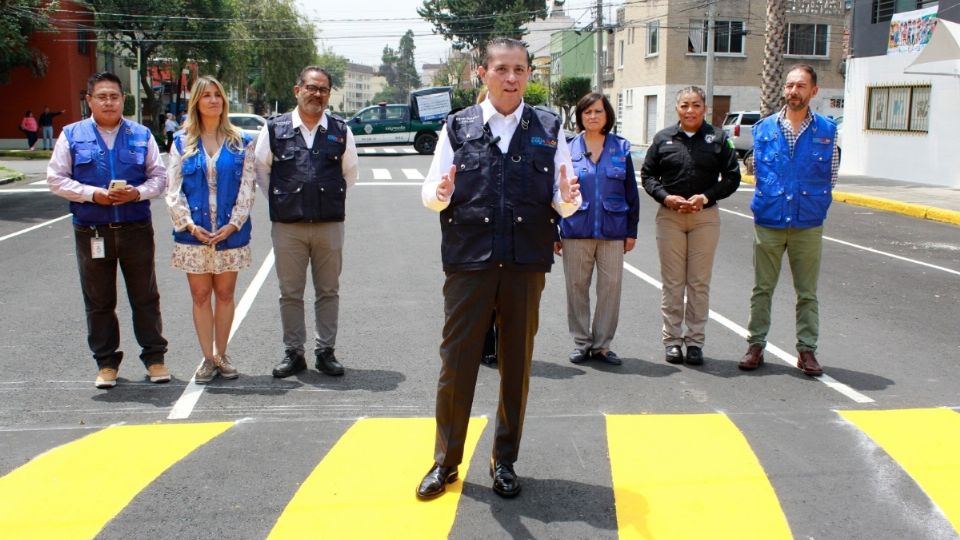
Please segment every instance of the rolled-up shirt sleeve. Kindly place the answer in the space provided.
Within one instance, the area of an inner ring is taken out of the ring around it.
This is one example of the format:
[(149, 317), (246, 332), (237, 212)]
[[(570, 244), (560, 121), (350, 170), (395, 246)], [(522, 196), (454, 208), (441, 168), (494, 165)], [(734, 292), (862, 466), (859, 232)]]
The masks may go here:
[(270, 147), (268, 131), (268, 127), (264, 127), (260, 131), (255, 148), (255, 167), (254, 165), (257, 187), (264, 193), (268, 193), (270, 177), (272, 167), (273, 155)]
[(359, 178), (358, 153), (354, 138), (349, 126), (346, 130), (346, 145), (343, 157), (342, 166), (342, 172), (348, 188), (353, 187)]

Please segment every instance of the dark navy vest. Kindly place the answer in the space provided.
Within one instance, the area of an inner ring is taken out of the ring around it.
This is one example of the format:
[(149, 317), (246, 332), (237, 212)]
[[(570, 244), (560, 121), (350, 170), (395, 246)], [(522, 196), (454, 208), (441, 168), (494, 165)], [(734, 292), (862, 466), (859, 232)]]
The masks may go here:
[(760, 121), (753, 127), (756, 186), (751, 206), (756, 224), (771, 228), (810, 228), (822, 225), (832, 200), (832, 161), (836, 131), (836, 124), (819, 114), (813, 114), (813, 120), (797, 140), (791, 157), (788, 143), (778, 123), (778, 115), (774, 114)]
[(447, 117), (447, 131), (454, 154), (453, 163), (456, 167), (455, 188), (449, 206), (440, 213), (442, 238), (441, 251), (444, 270), (448, 272), (504, 267), (509, 269), (547, 272), (553, 263), (552, 245), (556, 237), (557, 215), (551, 205), (554, 192), (554, 162), (560, 130), (560, 118), (551, 111), (524, 106), (523, 112), (506, 154), (502, 153), (484, 123), (481, 108), (475, 105)]
[[(243, 134), (242, 147), (238, 149), (233, 148), (228, 144), (222, 148), (216, 163), (216, 203), (217, 207), (216, 224), (210, 222), (209, 191), (207, 175), (207, 157), (199, 140), (197, 152), (189, 157), (183, 158), (181, 164), (182, 184), (181, 189), (185, 196), (190, 209), (193, 222), (211, 232), (229, 223), (234, 205), (238, 196), (241, 183), (245, 154), (248, 149), (252, 151), (250, 144), (252, 140), (251, 135)], [(251, 237), (252, 224), (249, 216), (241, 229), (216, 245), (216, 250), (233, 249), (247, 245)], [(173, 232), (174, 240), (179, 243), (198, 245), (202, 244), (188, 230)], [(174, 136), (174, 143), (182, 155), (186, 137), (184, 131), (178, 131)]]
[[(69, 143), (72, 162), (72, 178), (84, 184), (107, 189), (111, 179), (125, 179), (128, 186), (138, 186), (146, 182), (145, 163), (148, 142), (152, 135), (146, 127), (124, 119), (119, 126), (113, 149), (109, 150), (96, 129), (95, 122), (91, 118), (65, 126), (63, 133)], [(89, 226), (117, 223), (142, 222), (151, 220), (150, 203), (148, 199), (114, 206), (107, 206), (89, 202), (69, 202), (74, 224)]]
[(342, 173), (342, 159), (346, 146), (346, 125), (341, 119), (328, 115), (327, 130), (320, 128), (315, 136), (312, 148), (307, 148), (299, 130), (293, 128), (291, 112), (269, 119), (267, 126), (271, 151), (273, 155), (269, 188), (269, 208), (271, 221), (286, 223), (309, 222), (342, 222), (345, 218), (346, 182)]

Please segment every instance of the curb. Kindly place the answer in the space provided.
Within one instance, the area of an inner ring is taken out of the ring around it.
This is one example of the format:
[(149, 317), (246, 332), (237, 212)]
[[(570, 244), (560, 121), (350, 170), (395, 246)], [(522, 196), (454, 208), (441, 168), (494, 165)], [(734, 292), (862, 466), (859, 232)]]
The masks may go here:
[[(903, 202), (884, 198), (839, 191), (833, 191), (833, 199), (836, 201), (863, 207), (896, 213), (915, 218), (931, 220), (960, 226), (960, 211), (947, 210), (930, 206)], [(745, 183), (755, 184), (755, 176), (743, 174), (742, 179)]]
[(16, 182), (26, 177), (24, 173), (18, 173), (10, 176), (4, 176), (0, 177), (0, 185), (3, 185), (11, 183)]

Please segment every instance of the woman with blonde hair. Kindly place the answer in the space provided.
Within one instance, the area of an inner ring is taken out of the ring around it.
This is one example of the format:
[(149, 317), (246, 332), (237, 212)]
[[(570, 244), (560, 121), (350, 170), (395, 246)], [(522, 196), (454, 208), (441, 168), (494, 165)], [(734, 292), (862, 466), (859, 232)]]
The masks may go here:
[(166, 200), (174, 227), (174, 247), (171, 266), (186, 272), (193, 303), (193, 320), (204, 359), (194, 375), (194, 382), (205, 385), (219, 375), (228, 380), (240, 376), (226, 352), (229, 333), (234, 318), (235, 304), (234, 295), (238, 271), (250, 264), (251, 223), (248, 218), (254, 199), (254, 155), (251, 136), (244, 134), (229, 122), (226, 94), (221, 83), (209, 75), (198, 78), (193, 87), (183, 128), (175, 134), (168, 164), (168, 185)]

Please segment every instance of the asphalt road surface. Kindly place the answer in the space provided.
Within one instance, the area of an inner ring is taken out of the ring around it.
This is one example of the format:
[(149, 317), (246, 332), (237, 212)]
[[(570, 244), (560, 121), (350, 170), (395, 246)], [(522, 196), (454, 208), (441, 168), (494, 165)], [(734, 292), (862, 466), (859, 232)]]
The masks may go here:
[(960, 337), (960, 228), (835, 203), (828, 218), (820, 283), (821, 341), (818, 356), (828, 376), (811, 379), (794, 368), (793, 289), (786, 263), (776, 295), (766, 366), (749, 374), (738, 370), (752, 284), (750, 186), (721, 202), (723, 226), (715, 268), (703, 367), (675, 366), (663, 362), (653, 201), (643, 194), (638, 245), (626, 258), (620, 326), (612, 348), (625, 360), (621, 367), (570, 364), (562, 265), (556, 264), (544, 290), (523, 444), (516, 466), (524, 491), (516, 500), (494, 496), (486, 470), (498, 392), (497, 370), (481, 367), (467, 461), (446, 495), (427, 504), (414, 500), (414, 488), (431, 464), (434, 402), (442, 312), (439, 218), (420, 204), (419, 186), (430, 160), (399, 147), (361, 155), (361, 181), (349, 192), (337, 355), (348, 369), (341, 379), (311, 371), (280, 381), (269, 374), (283, 354), (266, 206), (262, 198), (254, 205), (253, 265), (239, 274), (237, 319), (229, 350), (242, 377), (199, 387), (188, 382), (200, 361), (185, 276), (169, 267), (172, 239), (164, 202), (153, 201), (158, 277), (173, 382), (160, 386), (146, 382), (123, 293), (118, 307), (125, 354), (118, 387), (108, 391), (94, 389), (95, 364), (89, 355), (67, 203), (45, 191), (43, 162), (25, 180), (0, 189), (0, 538), (374, 538), (919, 539), (957, 539), (960, 526)]

